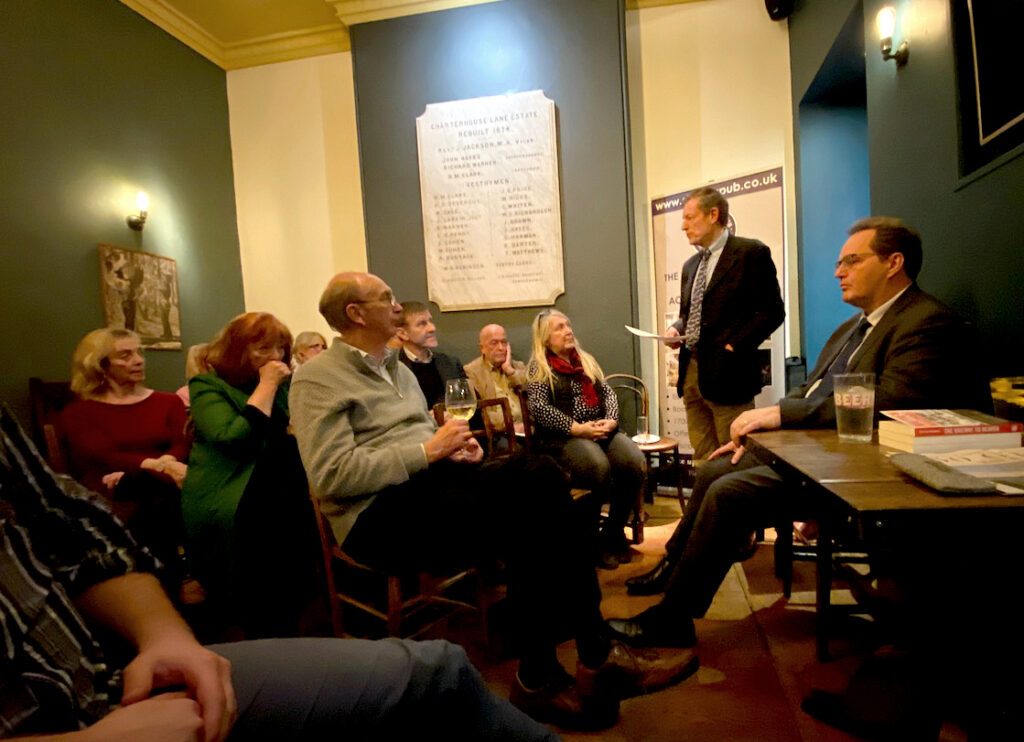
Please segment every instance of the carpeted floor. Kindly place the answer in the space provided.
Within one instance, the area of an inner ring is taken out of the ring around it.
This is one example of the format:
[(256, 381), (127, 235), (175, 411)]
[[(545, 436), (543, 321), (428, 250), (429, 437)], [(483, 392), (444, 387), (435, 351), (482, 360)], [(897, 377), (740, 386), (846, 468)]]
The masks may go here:
[[(845, 742), (857, 739), (817, 721), (800, 711), (800, 702), (811, 687), (841, 691), (871, 649), (871, 626), (863, 619), (852, 618), (840, 624), (831, 645), (835, 660), (825, 664), (816, 661), (813, 634), (814, 625), (813, 564), (795, 564), (793, 595), (788, 601), (781, 595), (779, 583), (774, 579), (770, 545), (762, 545), (752, 559), (732, 569), (706, 618), (697, 621), (698, 651), (702, 666), (696, 675), (678, 686), (622, 703), (620, 724), (602, 733), (586, 734), (563, 732), (565, 740), (640, 741), (648, 742), (698, 740), (768, 742)], [(673, 530), (674, 521), (647, 527), (645, 542), (635, 549), (634, 560), (613, 571), (599, 571), (603, 594), (602, 611), (606, 617), (631, 616), (658, 600), (654, 597), (632, 597), (625, 594), (624, 579), (650, 569), (663, 554), (663, 544)], [(465, 619), (449, 625), (446, 637), (462, 642), (490, 685), (500, 694), (507, 695), (515, 669), (515, 660), (496, 661), (488, 654), (477, 620)], [(967, 737), (949, 724), (942, 729), (941, 742), (959, 742)], [(558, 650), (563, 663), (569, 670), (575, 666), (575, 654), (570, 642)], [(657, 498), (654, 511), (670, 509), (674, 503), (667, 498)], [(836, 590), (834, 601), (850, 601), (849, 594)]]

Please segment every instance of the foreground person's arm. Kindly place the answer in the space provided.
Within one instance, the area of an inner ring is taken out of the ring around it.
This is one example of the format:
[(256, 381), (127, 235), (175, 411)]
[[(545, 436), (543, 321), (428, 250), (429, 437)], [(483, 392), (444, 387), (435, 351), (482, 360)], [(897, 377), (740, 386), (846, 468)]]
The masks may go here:
[[(83, 592), (74, 602), (86, 618), (115, 630), (137, 648), (138, 654), (124, 670), (123, 706), (86, 732), (102, 731), (96, 728), (106, 725), (108, 734), (120, 730), (120, 723), (162, 723), (178, 729), (184, 729), (197, 712), (201, 715), (203, 734), (194, 738), (208, 742), (220, 742), (225, 739), (235, 718), (236, 706), (228, 660), (201, 646), (187, 625), (173, 607), (154, 576), (142, 573), (132, 573), (96, 584)], [(186, 687), (188, 698), (176, 694), (152, 698), (153, 690), (176, 686)], [(137, 739), (189, 739), (189, 737), (160, 736), (156, 728)], [(127, 713), (140, 702), (149, 708), (144, 712), (140, 709)], [(96, 740), (118, 738), (95, 736)]]

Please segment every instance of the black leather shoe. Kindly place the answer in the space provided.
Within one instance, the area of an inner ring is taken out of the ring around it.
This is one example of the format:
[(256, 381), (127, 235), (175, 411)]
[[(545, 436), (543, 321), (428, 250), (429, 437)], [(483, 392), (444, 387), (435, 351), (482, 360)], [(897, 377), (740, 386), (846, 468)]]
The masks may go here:
[(692, 619), (686, 618), (675, 620), (669, 625), (644, 620), (643, 613), (631, 619), (610, 619), (606, 622), (613, 638), (637, 648), (693, 648), (697, 643), (694, 625)]
[(666, 554), (651, 571), (635, 577), (630, 578), (625, 581), (627, 592), (632, 595), (652, 595), (664, 592), (667, 586), (672, 569), (668, 556)]

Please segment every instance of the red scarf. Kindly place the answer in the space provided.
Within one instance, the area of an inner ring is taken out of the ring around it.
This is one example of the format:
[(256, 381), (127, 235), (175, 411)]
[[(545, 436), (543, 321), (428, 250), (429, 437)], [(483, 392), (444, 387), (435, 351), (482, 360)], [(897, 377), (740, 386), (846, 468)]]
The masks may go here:
[(552, 370), (572, 377), (581, 385), (584, 403), (588, 407), (597, 407), (599, 403), (597, 392), (593, 383), (583, 370), (581, 359), (576, 349), (571, 349), (571, 361), (567, 361), (548, 350), (546, 354), (547, 360)]

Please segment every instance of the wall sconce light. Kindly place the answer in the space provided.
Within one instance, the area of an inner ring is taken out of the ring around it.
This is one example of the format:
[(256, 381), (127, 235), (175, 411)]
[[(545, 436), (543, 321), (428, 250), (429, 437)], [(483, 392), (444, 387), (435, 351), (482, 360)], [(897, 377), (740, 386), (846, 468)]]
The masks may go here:
[(898, 68), (907, 63), (909, 52), (907, 40), (902, 40), (895, 53), (892, 52), (893, 33), (895, 29), (896, 17), (895, 10), (890, 5), (881, 9), (876, 16), (876, 23), (880, 39), (882, 56), (884, 60), (894, 59)]
[(146, 220), (149, 206), (149, 199), (145, 192), (139, 191), (136, 197), (136, 205), (139, 210), (139, 214), (131, 214), (127, 216), (126, 220), (129, 227), (136, 231), (142, 231)]

